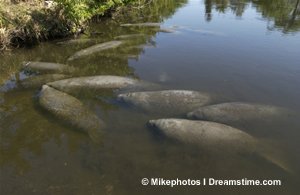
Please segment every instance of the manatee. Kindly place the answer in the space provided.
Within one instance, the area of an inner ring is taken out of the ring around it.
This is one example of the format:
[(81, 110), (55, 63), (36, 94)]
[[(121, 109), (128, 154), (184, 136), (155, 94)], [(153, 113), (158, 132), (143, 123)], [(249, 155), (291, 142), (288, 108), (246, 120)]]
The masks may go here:
[[(154, 127), (166, 136), (184, 143), (195, 145), (213, 151), (229, 154), (238, 154), (243, 153), (256, 154), (260, 156), (270, 162), (286, 171), (291, 172), (290, 168), (287, 164), (286, 159), (281, 156), (276, 155), (277, 150), (269, 146), (265, 145), (258, 140), (252, 136), (238, 129), (222, 124), (213, 122), (205, 121), (195, 121), (183, 119), (174, 119), (165, 119), (151, 120), (148, 122), (149, 126)], [(275, 152), (270, 152), (270, 148), (274, 151)]]
[(74, 60), (85, 56), (105, 50), (115, 48), (119, 46), (124, 42), (120, 41), (109, 41), (111, 42), (107, 42), (95, 45), (79, 51), (75, 53), (75, 54), (68, 58), (68, 61)]
[(156, 128), (168, 137), (187, 143), (196, 144), (205, 147), (212, 147), (215, 149), (224, 149), (224, 147), (236, 150), (245, 150), (249, 151), (250, 150), (254, 151), (256, 143), (256, 140), (250, 135), (238, 129), (225, 125), (213, 122), (203, 121), (195, 121), (183, 119), (166, 119), (150, 120), (149, 125)]
[(67, 65), (57, 63), (47, 62), (36, 62), (31, 61), (27, 62), (24, 62), (23, 65), (24, 69), (27, 70), (37, 71), (41, 72), (56, 73), (71, 73), (75, 71), (75, 68), (71, 67)]
[(228, 124), (228, 123), (241, 122), (258, 119), (264, 120), (271, 119), (275, 117), (281, 117), (286, 110), (282, 108), (274, 106), (268, 105), (264, 105), (251, 103), (233, 102), (228, 103), (224, 103), (212, 105), (201, 107), (187, 114), (187, 117), (191, 119), (196, 119), (205, 120), (223, 123)]
[(45, 85), (43, 85), (39, 98), (39, 104), (45, 109), (51, 113), (59, 119), (64, 121), (69, 124), (88, 134), (93, 141), (98, 142), (100, 141), (102, 129), (104, 128), (104, 122), (101, 120), (93, 113), (84, 106), (81, 101), (74, 97)]
[(174, 114), (183, 114), (189, 111), (204, 105), (206, 105), (212, 102), (214, 98), (210, 94), (201, 92), (184, 90), (163, 90), (161, 91), (156, 91), (138, 92), (126, 93), (118, 95), (118, 100), (123, 101), (128, 104), (141, 109), (147, 112), (159, 112), (163, 113), (166, 112)]
[(69, 75), (57, 74), (45, 74), (43, 75), (39, 75), (27, 78), (20, 81), (20, 85), (25, 88), (31, 88), (40, 87), (45, 84), (49, 82), (65, 79), (70, 77)]
[(133, 24), (127, 23), (129, 24), (122, 24), (119, 26), (124, 27), (160, 27), (161, 24), (159, 23), (137, 23)]
[(75, 91), (86, 90), (98, 90), (107, 89), (138, 88), (147, 87), (148, 83), (134, 79), (126, 77), (116, 76), (105, 75), (102, 75), (98, 76), (93, 76), (81, 77), (66, 79), (58, 81), (56, 81), (46, 84), (58, 90), (71, 93)]
[(225, 36), (225, 34), (218, 32), (211, 31), (199, 29), (195, 29), (197, 30), (193, 30), (191, 31), (197, 32), (203, 35), (207, 35), (218, 36)]
[(97, 40), (94, 39), (82, 38), (80, 39), (74, 39), (63, 41), (57, 42), (56, 44), (60, 45), (64, 45), (79, 44), (93, 43)]
[(156, 48), (156, 46), (154, 45), (140, 45), (136, 46), (131, 47), (133, 48), (143, 49), (150, 48)]
[(148, 35), (142, 34), (126, 34), (128, 35), (124, 35), (116, 36), (115, 39), (126, 39), (135, 38), (144, 37)]
[(146, 43), (148, 44), (139, 45), (135, 45), (127, 47), (130, 48), (143, 49), (148, 48), (157, 48), (155, 47), (157, 46), (152, 43)]
[(179, 29), (186, 30), (198, 33), (202, 35), (217, 36), (225, 36), (225, 34), (221, 32), (209, 31), (210, 30), (200, 29), (193, 29), (188, 27), (182, 26), (178, 28), (181, 28)]
[(167, 28), (162, 28), (158, 29), (158, 32), (169, 33), (173, 33), (177, 32), (173, 29)]
[(139, 55), (137, 54), (133, 54), (127, 53), (129, 54), (124, 54), (108, 53), (103, 53), (100, 55), (99, 56), (110, 58), (121, 59), (138, 59)]
[(139, 59), (139, 55), (130, 54), (125, 56), (129, 59), (133, 59), (138, 60)]

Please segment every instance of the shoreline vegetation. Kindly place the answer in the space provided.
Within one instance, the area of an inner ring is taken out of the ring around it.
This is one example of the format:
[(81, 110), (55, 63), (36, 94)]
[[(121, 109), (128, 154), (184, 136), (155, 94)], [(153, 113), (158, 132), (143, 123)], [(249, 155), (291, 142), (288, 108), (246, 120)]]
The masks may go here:
[[(158, 32), (152, 28), (144, 28), (140, 27), (136, 28), (126, 27), (122, 27), (121, 24), (132, 23), (150, 23), (148, 22), (160, 23), (164, 20), (170, 17), (182, 6), (188, 1), (186, 0), (131, 0), (121, 5), (110, 8), (104, 15), (93, 16), (86, 21), (82, 20), (84, 27), (84, 31), (79, 34), (78, 32), (70, 33), (62, 37), (47, 37), (43, 40), (37, 40), (34, 38), (27, 43), (21, 42), (23, 44), (14, 46), (10, 45), (7, 49), (0, 53), (0, 97), (1, 95), (1, 90), (14, 85), (14, 81), (26, 78), (22, 65), (23, 62), (34, 61), (40, 61), (64, 64), (70, 64), (81, 68), (76, 74), (81, 76), (90, 75), (90, 71), (95, 75), (100, 75), (104, 73), (118, 75), (122, 76), (127, 75), (133, 75), (132, 70), (128, 65), (128, 59), (133, 57), (135, 60), (143, 51), (143, 47), (137, 48), (130, 47), (131, 44), (142, 45), (146, 44), (155, 45), (155, 41), (151, 39)], [(103, 54), (101, 57), (101, 66), (99, 66), (97, 58), (89, 57), (89, 63), (85, 66), (81, 66), (82, 60), (76, 60), (68, 63), (67, 58), (71, 56), (76, 52), (93, 45), (110, 41), (117, 39), (127, 34), (137, 34), (135, 33), (147, 35), (136, 38), (126, 46), (120, 48), (117, 53), (109, 54)], [(36, 44), (43, 41), (46, 44)], [(19, 47), (19, 49), (13, 49)]]
[(115, 14), (126, 6), (127, 7), (139, 7), (151, 2), (153, 0), (96, 0), (92, 1), (88, 0), (55, 0), (51, 1), (43, 0), (0, 0), (0, 51), (2, 51), (26, 45), (33, 45), (39, 42), (53, 39), (66, 37), (82, 33), (86, 28), (92, 19)]

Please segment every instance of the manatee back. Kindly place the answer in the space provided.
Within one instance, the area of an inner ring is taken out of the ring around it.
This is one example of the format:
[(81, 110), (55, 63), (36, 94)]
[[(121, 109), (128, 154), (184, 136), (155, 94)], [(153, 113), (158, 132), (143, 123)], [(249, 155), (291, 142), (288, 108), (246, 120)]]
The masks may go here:
[(207, 106), (199, 108), (192, 112), (188, 113), (188, 118), (194, 119), (205, 120), (224, 123), (249, 121), (248, 120), (265, 119), (273, 117), (279, 117), (283, 113), (284, 109), (278, 107), (266, 105), (247, 103), (234, 102), (232, 103), (225, 103)]
[(150, 123), (161, 131), (167, 136), (180, 141), (186, 143), (194, 144), (205, 148), (217, 150), (223, 150), (227, 149), (227, 151), (231, 150), (233, 152), (241, 151), (245, 151), (249, 152), (255, 151), (256, 144), (256, 140), (250, 135), (238, 129), (225, 125), (213, 122), (201, 121), (194, 121), (182, 119), (161, 119), (157, 120), (150, 121)]
[(187, 112), (200, 106), (206, 105), (210, 103), (212, 99), (209, 94), (195, 91), (181, 90), (162, 90), (158, 91), (134, 92), (133, 93), (119, 94), (118, 99), (123, 101), (130, 105), (147, 112), (154, 113), (170, 113), (170, 115), (183, 114)]

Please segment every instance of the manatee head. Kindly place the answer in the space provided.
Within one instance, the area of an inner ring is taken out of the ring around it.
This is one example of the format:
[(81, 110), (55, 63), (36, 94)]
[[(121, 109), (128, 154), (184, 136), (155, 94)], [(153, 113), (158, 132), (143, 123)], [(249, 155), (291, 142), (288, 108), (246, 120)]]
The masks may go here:
[(194, 111), (188, 113), (187, 116), (188, 119), (204, 119), (205, 117), (205, 116), (201, 108), (199, 109), (198, 109)]
[(176, 126), (176, 121), (172, 119), (160, 119), (156, 120), (149, 120), (147, 124), (149, 128), (151, 128), (152, 129), (156, 136), (160, 137), (164, 137), (170, 134), (173, 134), (170, 132), (175, 131), (176, 131), (176, 128), (171, 128), (175, 126)]
[(51, 88), (47, 85), (43, 85), (42, 88), (42, 90), (45, 90)]
[(155, 130), (156, 134), (164, 138), (169, 137), (167, 138), (172, 138), (173, 140), (177, 140), (183, 142), (190, 143), (194, 143), (198, 144), (197, 139), (197, 137), (193, 131), (193, 126), (194, 122), (193, 121), (189, 121), (185, 119), (168, 118), (168, 119), (149, 120), (148, 125), (151, 129)]
[(120, 94), (117, 96), (117, 100), (120, 101), (125, 102), (130, 98), (131, 94), (130, 93), (126, 93), (124, 94)]
[(26, 67), (32, 62), (30, 61), (23, 61), (21, 64), (21, 66), (25, 68)]
[(148, 123), (149, 126), (153, 128), (155, 128), (161, 131), (166, 132), (172, 130), (172, 131), (176, 129), (180, 126), (180, 120), (176, 119), (160, 119), (156, 120), (150, 120)]
[(144, 102), (144, 96), (142, 92), (138, 93), (140, 92), (135, 92), (137, 93), (129, 93), (119, 94), (117, 98), (120, 101), (128, 103), (138, 104), (138, 102)]
[(160, 120), (149, 120), (147, 124), (149, 127), (157, 128), (158, 126), (158, 122), (156, 122)]

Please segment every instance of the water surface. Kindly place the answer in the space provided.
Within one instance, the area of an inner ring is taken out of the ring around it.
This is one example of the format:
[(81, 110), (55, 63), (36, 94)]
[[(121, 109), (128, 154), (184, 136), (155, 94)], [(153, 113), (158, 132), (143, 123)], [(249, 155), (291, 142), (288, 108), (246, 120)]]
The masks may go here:
[[(40, 108), (37, 102), (39, 88), (31, 89), (21, 89), (17, 81), (36, 74), (20, 71), (21, 61), (45, 61), (66, 63), (79, 69), (71, 76), (108, 75), (128, 76), (156, 83), (167, 89), (176, 89), (197, 90), (216, 94), (225, 101), (244, 101), (281, 106), (289, 109), (296, 113), (300, 113), (300, 54), (300, 18), (296, 0), (278, 0), (262, 1), (238, 0), (232, 1), (202, 0), (163, 0), (156, 1), (148, 7), (120, 13), (113, 19), (108, 19), (92, 24), (90, 29), (79, 38), (93, 40), (67, 44), (57, 44), (60, 40), (41, 44), (32, 48), (22, 48), (0, 57), (1, 78), (0, 103), (0, 194), (177, 194), (190, 193), (223, 194), (295, 194), (299, 193), (300, 135), (299, 115), (282, 116), (282, 120), (274, 121), (270, 124), (258, 123), (243, 124), (239, 128), (266, 143), (274, 144), (274, 149), (281, 153), (293, 168), (293, 173), (288, 173), (255, 155), (231, 155), (224, 153), (211, 153), (205, 149), (183, 144), (157, 135), (146, 126), (147, 120), (172, 116), (151, 115), (115, 102), (114, 92), (106, 94), (106, 102), (101, 101), (103, 94), (75, 94), (83, 103), (105, 121), (106, 127), (102, 145), (92, 143), (88, 136), (69, 126)], [(230, 186), (209, 186), (183, 187), (141, 186), (140, 179), (158, 177), (168, 179), (199, 179), (212, 177), (218, 179), (282, 179), (283, 186)], [(121, 47), (82, 58), (68, 63), (67, 58), (79, 50), (98, 43), (113, 40), (117, 35), (143, 33), (148, 36), (134, 38)], [(140, 22), (162, 22), (162, 27), (176, 29), (175, 33), (164, 33), (152, 28), (120, 27), (121, 23), (138, 23)]]

